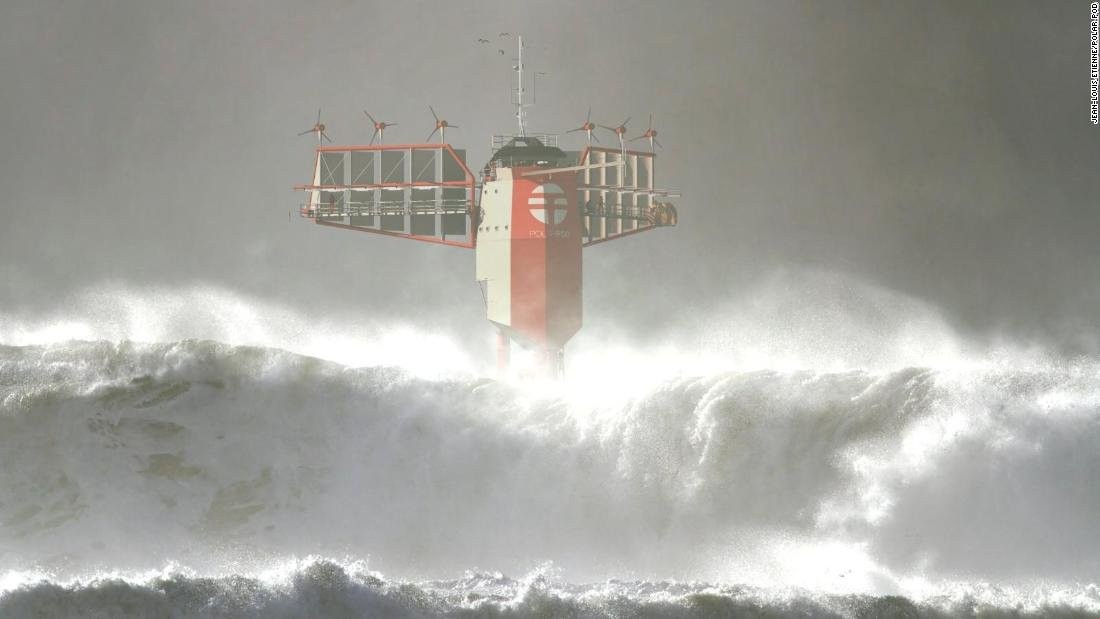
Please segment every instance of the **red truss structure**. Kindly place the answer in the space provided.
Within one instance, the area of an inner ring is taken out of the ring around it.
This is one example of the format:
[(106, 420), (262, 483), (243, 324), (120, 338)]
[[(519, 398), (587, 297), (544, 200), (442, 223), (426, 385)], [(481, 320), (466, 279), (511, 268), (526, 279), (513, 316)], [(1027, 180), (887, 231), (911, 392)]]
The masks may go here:
[(475, 177), (465, 164), (465, 153), (447, 144), (395, 144), (397, 145), (317, 146), (312, 182), (294, 188), (308, 193), (309, 200), (300, 206), (300, 214), (322, 225), (467, 248), (476, 247), (476, 230), (472, 223), (477, 217), (473, 208), (476, 186)]

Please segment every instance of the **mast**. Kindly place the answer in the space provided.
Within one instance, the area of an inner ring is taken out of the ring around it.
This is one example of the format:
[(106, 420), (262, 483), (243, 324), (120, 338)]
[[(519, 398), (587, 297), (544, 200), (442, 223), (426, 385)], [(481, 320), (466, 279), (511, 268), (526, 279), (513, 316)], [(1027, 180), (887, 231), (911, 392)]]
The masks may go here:
[(525, 105), (523, 101), (524, 86), (523, 79), (524, 64), (523, 63), (523, 42), (522, 35), (517, 35), (518, 45), (518, 60), (516, 68), (517, 72), (517, 110), (516, 115), (519, 127), (520, 136), (526, 137)]

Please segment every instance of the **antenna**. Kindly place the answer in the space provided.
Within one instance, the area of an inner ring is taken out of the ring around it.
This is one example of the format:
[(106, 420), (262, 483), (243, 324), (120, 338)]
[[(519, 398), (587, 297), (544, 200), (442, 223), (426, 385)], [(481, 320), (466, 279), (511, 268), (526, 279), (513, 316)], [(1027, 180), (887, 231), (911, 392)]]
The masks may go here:
[(516, 90), (517, 94), (516, 112), (516, 116), (519, 126), (520, 136), (526, 137), (526, 130), (525, 105), (523, 102), (524, 87), (523, 78), (524, 65), (523, 60), (523, 40), (522, 35), (517, 35), (518, 57), (518, 61), (516, 66), (517, 76), (517, 86)]
[(545, 76), (548, 74), (545, 72), (535, 72), (532, 79), (533, 83), (532, 95), (531, 104), (533, 107), (537, 102), (537, 80), (539, 76)]

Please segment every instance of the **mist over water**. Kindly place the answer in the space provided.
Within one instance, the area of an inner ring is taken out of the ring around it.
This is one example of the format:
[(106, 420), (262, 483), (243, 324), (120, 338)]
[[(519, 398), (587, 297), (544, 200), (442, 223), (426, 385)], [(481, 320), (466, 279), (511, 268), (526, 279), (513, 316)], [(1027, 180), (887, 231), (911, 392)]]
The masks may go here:
[[(684, 304), (682, 312), (666, 314), (658, 324), (643, 327), (624, 321), (622, 307), (589, 308), (586, 325), (567, 348), (567, 380), (578, 381), (598, 373), (603, 381), (631, 374), (630, 385), (636, 385), (639, 371), (649, 380), (730, 370), (775, 369), (854, 370), (882, 371), (908, 367), (988, 367), (996, 364), (1046, 366), (1053, 358), (1041, 348), (1026, 342), (977, 342), (960, 335), (935, 307), (916, 298), (833, 271), (781, 269), (706, 309)], [(422, 322), (384, 320), (334, 307), (308, 311), (222, 287), (198, 284), (186, 287), (140, 287), (110, 281), (69, 295), (56, 309), (0, 314), (0, 343), (18, 346), (85, 340), (159, 342), (198, 339), (282, 349), (351, 366), (396, 366), (419, 376), (493, 375), (492, 330), (484, 326), (462, 332), (426, 328)], [(632, 313), (644, 308), (644, 298), (627, 307)]]
[(906, 608), (929, 614), (975, 610), (1100, 610), (1100, 488), (1100, 362), (964, 341), (929, 305), (834, 274), (785, 272), (738, 298), (706, 325), (674, 320), (636, 347), (596, 316), (569, 351), (569, 378), (559, 386), (488, 378), (483, 351), (459, 338), (336, 318), (312, 319), (288, 308), (212, 288), (137, 290), (114, 286), (86, 293), (67, 310), (36, 319), (5, 316), (0, 322), (0, 572), (0, 608), (12, 613), (129, 603), (193, 614), (266, 616), (382, 612), (409, 614), (570, 612), (588, 616), (703, 614), (753, 608), (847, 616)]

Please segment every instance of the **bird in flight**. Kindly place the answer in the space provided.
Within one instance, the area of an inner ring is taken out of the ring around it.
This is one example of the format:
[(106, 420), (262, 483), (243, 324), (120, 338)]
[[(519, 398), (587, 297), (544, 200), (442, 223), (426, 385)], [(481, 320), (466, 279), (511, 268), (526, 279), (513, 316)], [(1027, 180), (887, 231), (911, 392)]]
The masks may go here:
[(476, 40), (480, 43), (485, 44), (489, 42), (489, 40), (484, 38), (479, 38)]
[(502, 32), (497, 36), (502, 37), (506, 37), (511, 36), (510, 33), (506, 32)]
[(498, 51), (500, 55), (504, 55), (505, 53), (506, 52), (502, 49), (498, 49)]

